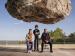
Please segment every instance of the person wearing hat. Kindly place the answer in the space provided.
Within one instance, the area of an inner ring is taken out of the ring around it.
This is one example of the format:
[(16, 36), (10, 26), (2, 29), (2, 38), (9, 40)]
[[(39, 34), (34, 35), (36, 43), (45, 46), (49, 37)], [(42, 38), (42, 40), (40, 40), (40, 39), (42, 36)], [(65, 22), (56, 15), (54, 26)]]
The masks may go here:
[(35, 25), (35, 29), (33, 30), (34, 38), (34, 51), (39, 51), (38, 47), (38, 43), (40, 32), (39, 28), (38, 30), (38, 25)]

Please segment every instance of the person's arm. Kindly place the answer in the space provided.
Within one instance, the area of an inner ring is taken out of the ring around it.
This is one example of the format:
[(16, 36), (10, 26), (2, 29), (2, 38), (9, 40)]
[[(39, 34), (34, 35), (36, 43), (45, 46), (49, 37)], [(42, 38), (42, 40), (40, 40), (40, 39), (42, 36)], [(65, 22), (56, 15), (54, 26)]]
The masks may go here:
[(40, 30), (38, 30), (38, 35), (40, 35)]
[(25, 41), (27, 38), (27, 34), (25, 37)]
[(40, 31), (38, 29), (35, 33), (36, 35), (40, 35)]
[(51, 37), (49, 33), (48, 34), (48, 38), (51, 39)]
[(33, 30), (33, 34), (35, 35), (35, 30)]
[(41, 38), (43, 41), (43, 34), (42, 32)]
[(49, 33), (48, 34), (49, 39), (51, 42), (51, 37)]
[(25, 43), (27, 43), (28, 39), (28, 35), (26, 35), (25, 39)]
[(34, 39), (35, 39), (33, 34), (32, 36), (32, 40), (34, 43)]
[(45, 37), (44, 34), (43, 32), (41, 38), (43, 43), (47, 42), (45, 41), (47, 40), (43, 37)]
[(36, 29), (33, 31), (34, 35), (40, 35), (40, 31), (37, 29)]

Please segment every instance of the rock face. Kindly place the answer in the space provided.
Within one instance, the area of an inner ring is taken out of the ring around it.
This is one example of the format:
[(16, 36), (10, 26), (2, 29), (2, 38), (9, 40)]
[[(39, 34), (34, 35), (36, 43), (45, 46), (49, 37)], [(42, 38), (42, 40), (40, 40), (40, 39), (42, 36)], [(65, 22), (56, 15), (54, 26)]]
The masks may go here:
[(26, 22), (38, 22), (48, 24), (52, 24), (57, 22), (63, 19), (64, 19), (64, 17), (69, 15), (71, 11), (72, 7), (71, 9), (71, 1), (69, 0), (8, 0), (6, 4), (5, 5), (6, 8), (11, 15), (16, 18), (20, 20), (22, 20)]

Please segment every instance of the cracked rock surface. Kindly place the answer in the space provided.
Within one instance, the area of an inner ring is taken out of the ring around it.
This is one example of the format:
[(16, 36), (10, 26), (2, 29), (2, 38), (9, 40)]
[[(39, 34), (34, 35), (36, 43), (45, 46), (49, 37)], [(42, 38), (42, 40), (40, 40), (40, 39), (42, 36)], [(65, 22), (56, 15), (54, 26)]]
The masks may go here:
[(72, 8), (71, 5), (71, 1), (69, 0), (7, 0), (7, 3), (5, 5), (6, 8), (9, 13), (14, 17), (20, 20), (23, 20), (25, 22), (38, 22), (46, 24), (53, 24), (59, 21), (64, 19), (64, 18), (70, 14)]

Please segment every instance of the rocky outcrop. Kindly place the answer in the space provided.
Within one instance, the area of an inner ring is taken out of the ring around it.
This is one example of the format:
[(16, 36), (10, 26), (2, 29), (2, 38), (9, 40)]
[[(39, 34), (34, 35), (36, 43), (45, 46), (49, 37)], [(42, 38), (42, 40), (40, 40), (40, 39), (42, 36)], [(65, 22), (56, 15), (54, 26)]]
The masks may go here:
[(5, 6), (10, 14), (14, 17), (20, 20), (22, 20), (26, 22), (38, 22), (48, 24), (52, 24), (64, 19), (64, 18), (70, 14), (72, 8), (71, 5), (71, 1), (69, 0), (8, 0), (6, 4), (5, 5)]

